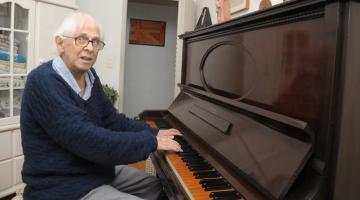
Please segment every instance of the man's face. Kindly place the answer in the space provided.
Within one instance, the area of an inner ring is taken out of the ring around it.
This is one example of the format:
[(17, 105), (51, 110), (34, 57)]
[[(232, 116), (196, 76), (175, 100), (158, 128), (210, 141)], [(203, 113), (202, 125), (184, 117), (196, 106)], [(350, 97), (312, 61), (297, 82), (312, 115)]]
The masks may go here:
[[(83, 73), (89, 70), (95, 62), (97, 58), (98, 53), (99, 49), (93, 48), (91, 41), (86, 47), (79, 46), (75, 44), (75, 38), (66, 38), (57, 37), (56, 40), (57, 46), (60, 52), (60, 55), (65, 63), (72, 73)], [(88, 40), (100, 39), (100, 32), (98, 28), (95, 23), (91, 22), (87, 22), (83, 27), (77, 29), (74, 34), (69, 37), (77, 37), (81, 36), (90, 39)]]

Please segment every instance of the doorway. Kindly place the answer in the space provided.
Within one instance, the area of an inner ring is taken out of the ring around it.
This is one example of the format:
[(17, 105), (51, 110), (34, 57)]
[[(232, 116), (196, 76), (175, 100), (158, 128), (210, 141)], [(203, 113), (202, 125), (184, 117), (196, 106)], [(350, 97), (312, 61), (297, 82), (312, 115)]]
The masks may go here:
[[(127, 17), (125, 55), (124, 82), (124, 102), (123, 110), (126, 115), (130, 117), (136, 116), (145, 109), (167, 109), (173, 100), (174, 96), (175, 71), (176, 55), (177, 28), (178, 6), (178, 1), (162, 0), (128, 0)], [(164, 46), (157, 46), (133, 44), (129, 44), (130, 23), (130, 19), (139, 19), (166, 22), (165, 35), (165, 42)]]

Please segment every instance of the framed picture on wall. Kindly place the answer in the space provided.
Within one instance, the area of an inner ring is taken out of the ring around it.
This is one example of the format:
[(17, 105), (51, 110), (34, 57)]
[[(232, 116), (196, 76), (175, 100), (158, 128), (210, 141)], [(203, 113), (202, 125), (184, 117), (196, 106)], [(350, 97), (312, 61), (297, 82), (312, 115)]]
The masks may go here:
[(130, 19), (130, 31), (129, 42), (130, 44), (145, 45), (160, 46), (164, 46), (165, 44), (165, 38), (166, 22), (162, 21), (157, 21), (138, 19)]
[(231, 0), (231, 14), (235, 14), (235, 13), (249, 9), (249, 0)]

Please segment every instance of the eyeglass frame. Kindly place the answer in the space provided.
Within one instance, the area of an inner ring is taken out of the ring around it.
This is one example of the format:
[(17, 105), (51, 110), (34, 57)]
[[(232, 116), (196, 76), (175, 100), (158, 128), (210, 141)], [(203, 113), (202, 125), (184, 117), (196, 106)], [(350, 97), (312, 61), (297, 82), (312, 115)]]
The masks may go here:
[[(74, 41), (77, 46), (84, 47), (88, 46), (90, 42), (92, 43), (92, 47), (98, 50), (102, 50), (105, 46), (106, 44), (102, 41), (100, 39), (91, 40), (88, 38), (82, 35), (74, 37), (62, 35), (62, 37), (69, 38), (75, 39), (74, 40)], [(78, 44), (78, 42), (77, 42), (79, 38), (84, 38), (84, 39), (86, 38), (87, 39), (87, 43), (83, 45)], [(95, 41), (98, 40), (100, 43), (99, 44), (101, 48), (96, 47), (93, 42)], [(102, 44), (102, 48), (101, 46)]]

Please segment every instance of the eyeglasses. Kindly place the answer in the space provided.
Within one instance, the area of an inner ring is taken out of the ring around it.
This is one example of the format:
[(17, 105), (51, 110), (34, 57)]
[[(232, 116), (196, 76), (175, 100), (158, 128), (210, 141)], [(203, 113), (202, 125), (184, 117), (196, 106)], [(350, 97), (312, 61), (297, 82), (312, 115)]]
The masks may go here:
[(104, 48), (105, 44), (104, 42), (98, 39), (89, 40), (87, 37), (83, 36), (72, 37), (68, 36), (64, 36), (62, 37), (71, 38), (75, 40), (75, 44), (78, 46), (82, 47), (86, 47), (90, 42), (92, 43), (92, 47), (97, 50), (102, 50)]

